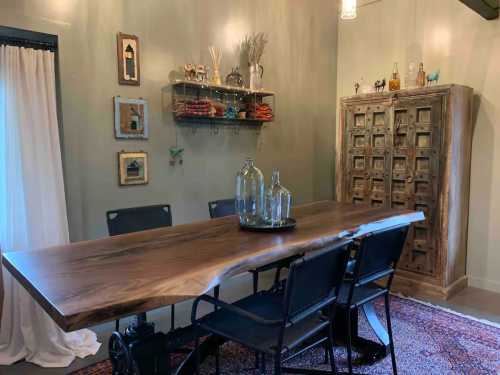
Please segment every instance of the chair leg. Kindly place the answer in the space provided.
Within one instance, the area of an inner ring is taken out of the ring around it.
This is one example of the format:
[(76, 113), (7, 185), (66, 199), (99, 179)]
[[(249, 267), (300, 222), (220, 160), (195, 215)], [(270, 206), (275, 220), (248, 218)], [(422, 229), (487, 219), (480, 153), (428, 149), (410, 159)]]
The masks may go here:
[[(220, 374), (220, 346), (217, 342), (217, 344), (215, 352), (215, 366), (216, 370), (215, 374), (218, 375)], [(214, 289), (214, 297), (215, 299), (219, 299), (220, 293), (220, 287), (218, 284)], [(217, 307), (215, 305), (214, 307), (214, 311), (217, 311)]]
[(385, 309), (387, 324), (389, 339), (389, 344), (391, 355), (392, 366), (394, 375), (397, 375), (397, 368), (395, 352), (394, 345), (392, 329), (390, 314), (390, 306), (389, 295), (388, 292), (385, 296)]
[(216, 375), (220, 375), (220, 345), (218, 344), (216, 345), (215, 360), (215, 373)]
[(353, 375), (352, 360), (352, 343), (351, 322), (351, 313), (350, 309), (347, 309), (347, 349), (348, 365), (349, 375)]
[(282, 374), (281, 365), (281, 358), (280, 354), (277, 354), (274, 361), (274, 368), (275, 366), (274, 374), (276, 375), (280, 375)]
[[(253, 281), (253, 292), (255, 295), (258, 291), (259, 275), (259, 273), (258, 272), (254, 271), (253, 273), (252, 271)], [(256, 369), (259, 369), (260, 367), (260, 353), (256, 352), (255, 353), (255, 365)]]
[(173, 331), (175, 328), (175, 306), (173, 303), (171, 306), (171, 324), (170, 331)]
[(196, 334), (195, 343), (195, 349), (194, 347), (195, 353), (195, 374), (198, 375), (200, 374), (200, 362), (199, 343), (199, 331), (197, 328), (196, 331), (195, 336)]
[(277, 267), (275, 275), (274, 284), (277, 285), (279, 283), (281, 274), (282, 267)]
[(172, 369), (171, 353), (169, 353), (171, 352), (167, 353), (167, 375), (171, 375)]
[(267, 374), (266, 373), (266, 362), (265, 353), (262, 353), (260, 360), (260, 373), (263, 375)]
[(119, 332), (120, 324), (120, 320), (118, 319), (116, 320), (115, 321), (115, 331), (118, 332)]
[(330, 360), (331, 369), (333, 373), (333, 374), (337, 374), (335, 361), (334, 348), (335, 339), (334, 334), (333, 325), (331, 321), (329, 326), (328, 347), (328, 352)]
[(219, 299), (220, 293), (220, 285), (216, 285), (218, 286), (214, 287), (214, 297), (215, 299)]
[(256, 271), (255, 271), (251, 274), (253, 274), (253, 292), (255, 295), (258, 291), (259, 275), (260, 274)]
[(325, 343), (323, 350), (324, 348), (324, 364), (328, 364), (329, 362), (329, 350), (328, 343)]

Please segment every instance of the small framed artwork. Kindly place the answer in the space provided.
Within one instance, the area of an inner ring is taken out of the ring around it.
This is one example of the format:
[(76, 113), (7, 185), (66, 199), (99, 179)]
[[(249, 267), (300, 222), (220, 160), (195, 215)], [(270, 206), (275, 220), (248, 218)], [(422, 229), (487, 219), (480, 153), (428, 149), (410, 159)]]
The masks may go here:
[(121, 186), (138, 185), (143, 185), (149, 183), (148, 172), (148, 156), (147, 152), (139, 151), (141, 152), (128, 152), (122, 151), (118, 153), (119, 173), (119, 183)]
[(140, 71), (139, 48), (139, 41), (137, 36), (119, 33), (117, 35), (117, 46), (118, 68), (118, 82), (122, 85), (140, 85)]
[(114, 99), (114, 111), (115, 133), (115, 138), (136, 139), (148, 139), (148, 104), (146, 100), (142, 99), (129, 99), (116, 96)]

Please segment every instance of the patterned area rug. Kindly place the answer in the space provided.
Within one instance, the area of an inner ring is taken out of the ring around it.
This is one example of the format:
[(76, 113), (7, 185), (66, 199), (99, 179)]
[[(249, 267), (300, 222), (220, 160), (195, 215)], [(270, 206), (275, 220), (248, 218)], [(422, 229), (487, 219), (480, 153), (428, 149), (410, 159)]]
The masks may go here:
[[(466, 317), (451, 313), (441, 309), (414, 301), (393, 296), (391, 300), (391, 312), (399, 374), (417, 375), (500, 375), (500, 327), (491, 325)], [(254, 359), (253, 353), (233, 343), (223, 345), (221, 352), (222, 374), (230, 374), (253, 375), (259, 373), (252, 368)], [(291, 366), (328, 369), (323, 363), (324, 355), (322, 349), (314, 349), (286, 364)], [(109, 361), (104, 361), (72, 373), (72, 375), (111, 375), (111, 367)], [(386, 359), (371, 367), (357, 367), (354, 371), (372, 374), (392, 374), (390, 358)], [(335, 352), (337, 367), (346, 370), (346, 354), (344, 348), (336, 348)], [(363, 318), (360, 318), (360, 331), (364, 337), (374, 338)], [(210, 357), (202, 366), (202, 374), (210, 374), (213, 368), (213, 361)], [(378, 313), (382, 314), (383, 303), (378, 302), (376, 306)], [(272, 373), (272, 365), (269, 361), (268, 374)]]

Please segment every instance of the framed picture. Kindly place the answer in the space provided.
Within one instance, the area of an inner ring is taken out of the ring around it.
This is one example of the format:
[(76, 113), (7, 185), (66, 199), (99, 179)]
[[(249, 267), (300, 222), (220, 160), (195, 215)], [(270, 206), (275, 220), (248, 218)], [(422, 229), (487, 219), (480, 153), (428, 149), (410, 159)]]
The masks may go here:
[(118, 75), (118, 82), (122, 85), (140, 85), (140, 71), (139, 48), (139, 41), (137, 36), (120, 33), (118, 33), (117, 38)]
[(122, 186), (147, 184), (149, 180), (148, 175), (148, 154), (145, 152), (128, 152), (122, 151), (118, 153), (119, 171), (119, 184)]
[(116, 96), (114, 99), (114, 111), (115, 133), (115, 138), (138, 139), (148, 139), (148, 104), (146, 100), (142, 99), (129, 99)]

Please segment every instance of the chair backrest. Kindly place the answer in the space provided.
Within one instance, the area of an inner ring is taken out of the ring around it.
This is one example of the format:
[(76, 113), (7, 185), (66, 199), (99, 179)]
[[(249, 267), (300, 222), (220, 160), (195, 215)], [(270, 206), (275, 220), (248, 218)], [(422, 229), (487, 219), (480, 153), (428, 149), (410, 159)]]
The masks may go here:
[(405, 224), (374, 232), (368, 235), (362, 239), (360, 248), (356, 257), (356, 264), (354, 272), (354, 279), (356, 283), (362, 284), (368, 281), (373, 281), (386, 276), (390, 273), (392, 274), (400, 257), (404, 247), (409, 227), (409, 224)]
[(287, 281), (284, 300), (286, 320), (291, 322), (300, 320), (301, 318), (317, 311), (335, 300), (346, 269), (349, 245), (353, 242), (350, 240), (345, 240), (340, 243), (312, 253), (308, 254), (292, 263), (290, 269)]
[(235, 199), (224, 199), (220, 200), (212, 201), (208, 203), (209, 208), (210, 218), (217, 218), (236, 214), (235, 205)]
[(156, 228), (164, 227), (172, 225), (172, 218), (170, 205), (166, 204), (158, 205), (138, 207), (107, 211), (106, 216), (109, 235), (112, 236)]

